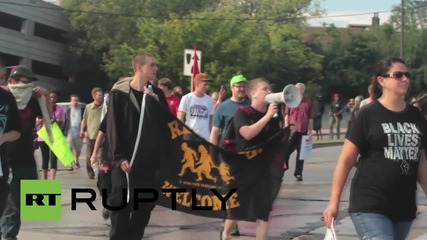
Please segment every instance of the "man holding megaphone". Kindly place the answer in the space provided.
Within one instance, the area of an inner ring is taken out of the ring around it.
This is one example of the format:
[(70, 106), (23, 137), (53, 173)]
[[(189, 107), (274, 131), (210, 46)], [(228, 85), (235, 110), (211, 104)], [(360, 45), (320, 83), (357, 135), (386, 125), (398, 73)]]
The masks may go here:
[[(282, 102), (299, 104), (299, 91), (292, 91), (296, 94), (283, 94), (295, 86), (287, 87), (283, 93), (273, 96), (268, 81), (262, 78), (258, 78), (248, 82), (246, 88), (246, 92), (251, 101), (251, 106), (239, 107), (234, 112), (233, 122), (234, 130), (237, 134), (238, 139), (242, 140), (243, 144), (239, 144), (236, 150), (240, 150), (262, 145), (275, 134), (280, 131), (282, 118), (275, 117), (278, 111), (278, 103)], [(256, 161), (249, 161), (245, 164), (245, 168), (231, 170), (236, 179), (242, 179), (251, 174), (256, 178), (255, 185), (251, 185), (249, 189), (239, 185), (238, 186), (242, 206), (253, 206), (254, 213), (257, 220), (256, 235), (256, 239), (265, 240), (267, 237), (269, 215), (272, 209), (272, 202), (270, 197), (272, 194), (271, 171), (271, 162), (273, 155), (267, 154), (264, 158)], [(248, 216), (242, 216), (240, 212), (230, 209), (230, 219), (225, 220), (224, 229), (221, 233), (220, 239), (225, 240), (230, 240), (231, 232), (237, 222), (231, 219), (244, 219)], [(236, 186), (230, 184), (231, 188)]]

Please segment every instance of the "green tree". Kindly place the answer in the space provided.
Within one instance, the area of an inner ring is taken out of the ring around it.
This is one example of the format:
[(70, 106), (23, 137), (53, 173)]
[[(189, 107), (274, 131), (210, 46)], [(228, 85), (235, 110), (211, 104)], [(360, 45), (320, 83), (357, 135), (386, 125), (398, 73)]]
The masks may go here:
[[(405, 54), (404, 59), (406, 62), (408, 67), (412, 74), (411, 81), (411, 96), (419, 95), (424, 93), (427, 86), (427, 57), (426, 43), (427, 39), (426, 20), (425, 12), (427, 7), (424, 1), (406, 0), (404, 8), (405, 10), (405, 29), (404, 36), (405, 40), (404, 45), (404, 50)], [(396, 31), (400, 33), (401, 17), (400, 6), (395, 6), (390, 17), (390, 24), (396, 27)], [(400, 40), (396, 39), (396, 45), (400, 46)]]
[[(243, 7), (238, 1), (224, 1), (214, 9), (202, 11), (194, 11), (185, 16), (185, 21), (179, 14), (171, 14), (170, 19), (163, 21), (156, 19), (139, 19), (137, 26), (137, 37), (140, 41), (136, 44), (130, 42), (126, 42), (116, 45), (111, 52), (111, 57), (105, 60), (105, 68), (110, 76), (122, 75), (130, 69), (122, 64), (129, 62), (129, 53), (138, 50), (152, 51), (156, 56), (160, 65), (159, 75), (171, 78), (177, 83), (188, 88), (190, 78), (182, 76), (182, 68), (183, 50), (197, 44), (198, 49), (203, 51), (202, 70), (212, 76), (215, 81), (213, 85), (214, 89), (225, 83), (235, 74), (242, 73), (251, 78), (263, 76), (272, 82), (281, 86), (299, 81), (305, 82), (318, 79), (320, 75), (322, 56), (316, 54), (299, 39), (299, 34), (304, 25), (303, 10), (311, 1), (292, 1), (288, 2), (274, 1), (277, 12), (272, 13), (267, 11), (271, 6), (271, 1), (246, 1)], [(286, 18), (292, 19), (291, 23), (285, 22)], [(245, 6), (251, 6), (251, 11), (246, 10)]]

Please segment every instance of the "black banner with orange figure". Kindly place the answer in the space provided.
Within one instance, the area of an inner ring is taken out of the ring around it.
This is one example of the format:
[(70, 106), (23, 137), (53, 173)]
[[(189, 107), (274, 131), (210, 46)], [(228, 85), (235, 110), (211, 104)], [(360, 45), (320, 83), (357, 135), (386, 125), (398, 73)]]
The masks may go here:
[[(166, 162), (167, 167), (161, 170), (162, 192), (159, 196), (158, 205), (194, 215), (216, 218), (232, 218), (249, 221), (255, 221), (251, 212), (250, 205), (251, 198), (258, 197), (270, 199), (272, 196), (253, 196), (258, 194), (263, 194), (260, 183), (264, 179), (269, 176), (270, 170), (274, 165), (282, 167), (284, 162), (283, 155), (289, 136), (289, 129), (283, 129), (262, 145), (241, 151), (231, 151), (218, 148), (196, 134), (170, 113), (167, 123), (171, 138), (170, 146), (165, 146), (165, 151), (169, 151), (170, 158)], [(230, 217), (230, 210), (235, 213), (234, 217)]]

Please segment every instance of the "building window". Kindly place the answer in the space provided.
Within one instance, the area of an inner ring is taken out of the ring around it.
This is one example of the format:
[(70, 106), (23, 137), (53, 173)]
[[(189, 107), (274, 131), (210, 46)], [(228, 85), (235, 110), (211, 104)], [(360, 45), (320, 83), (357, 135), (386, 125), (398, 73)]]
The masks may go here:
[(35, 74), (44, 76), (52, 78), (64, 80), (68, 80), (68, 78), (63, 72), (63, 68), (60, 66), (42, 62), (33, 60), (32, 63), (32, 69)]
[(65, 43), (66, 41), (65, 35), (66, 33), (65, 31), (52, 27), (39, 23), (35, 22), (34, 31), (34, 36), (35, 36), (46, 39), (56, 42), (61, 43)]
[(2, 27), (17, 31), (21, 31), (23, 19), (19, 17), (2, 12), (0, 12), (0, 27)]
[(21, 58), (17, 56), (4, 53), (1, 53), (0, 51), (0, 57), (5, 66), (15, 66), (20, 64), (20, 60)]

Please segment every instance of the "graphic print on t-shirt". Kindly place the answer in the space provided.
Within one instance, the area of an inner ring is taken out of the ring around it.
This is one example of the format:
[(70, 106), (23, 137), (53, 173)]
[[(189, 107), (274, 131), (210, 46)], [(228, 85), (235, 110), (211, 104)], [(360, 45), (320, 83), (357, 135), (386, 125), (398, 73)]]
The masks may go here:
[(194, 105), (190, 107), (190, 116), (193, 118), (202, 118), (207, 119), (209, 115), (209, 112), (207, 107), (202, 105)]
[(404, 123), (399, 122), (395, 123), (382, 123), (381, 125), (384, 132), (387, 136), (387, 145), (384, 149), (384, 156), (385, 158), (395, 162), (401, 161), (400, 167), (402, 171), (402, 175), (408, 175), (410, 166), (409, 167), (408, 161), (418, 161), (419, 157), (419, 152), (420, 140), (421, 134), (416, 124), (412, 123), (402, 122)]
[(7, 117), (8, 105), (0, 105), (0, 133), (3, 133), (6, 127)]

